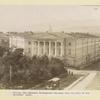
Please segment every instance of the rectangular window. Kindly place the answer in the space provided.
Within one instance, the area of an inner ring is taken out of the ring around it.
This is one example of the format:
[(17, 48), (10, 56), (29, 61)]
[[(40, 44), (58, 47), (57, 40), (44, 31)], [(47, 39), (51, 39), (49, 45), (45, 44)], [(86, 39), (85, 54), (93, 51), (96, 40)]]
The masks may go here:
[(30, 55), (31, 51), (31, 48), (28, 48), (28, 52)]
[(28, 44), (31, 45), (31, 41), (28, 41)]
[(71, 46), (71, 42), (69, 42), (69, 46)]
[(71, 55), (71, 49), (68, 49), (68, 54)]

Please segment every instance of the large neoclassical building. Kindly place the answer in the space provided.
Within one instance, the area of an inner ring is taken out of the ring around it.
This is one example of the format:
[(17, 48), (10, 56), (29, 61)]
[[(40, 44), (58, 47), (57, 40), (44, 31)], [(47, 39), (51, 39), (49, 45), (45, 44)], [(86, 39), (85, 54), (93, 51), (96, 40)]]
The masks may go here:
[(62, 59), (63, 59), (71, 66), (73, 66), (78, 67), (78, 66), (90, 64), (90, 63), (99, 59), (100, 59), (100, 38), (96, 36), (88, 34), (82, 33), (66, 33), (62, 32), (48, 33), (50, 32), (40, 33), (27, 32), (21, 33), (12, 33), (14, 32), (10, 33), (9, 38), (10, 43), (10, 47), (17, 48), (22, 48), (24, 49), (24, 53), (28, 56), (38, 55), (39, 56), (47, 55), (49, 57), (56, 57)]

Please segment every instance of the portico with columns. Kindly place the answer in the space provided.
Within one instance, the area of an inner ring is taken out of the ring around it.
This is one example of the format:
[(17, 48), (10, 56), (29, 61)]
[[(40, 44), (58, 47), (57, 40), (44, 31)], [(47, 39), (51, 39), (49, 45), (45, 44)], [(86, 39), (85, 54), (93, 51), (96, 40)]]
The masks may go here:
[(63, 43), (64, 42), (60, 41), (54, 40), (56, 41), (52, 40), (51, 41), (43, 40), (36, 40), (34, 41), (33, 42), (33, 46), (32, 44), (33, 48), (32, 46), (33, 50), (32, 48), (32, 54), (35, 55), (41, 56), (46, 55), (49, 57), (62, 57), (64, 54), (63, 55), (64, 51), (63, 46), (64, 48)]

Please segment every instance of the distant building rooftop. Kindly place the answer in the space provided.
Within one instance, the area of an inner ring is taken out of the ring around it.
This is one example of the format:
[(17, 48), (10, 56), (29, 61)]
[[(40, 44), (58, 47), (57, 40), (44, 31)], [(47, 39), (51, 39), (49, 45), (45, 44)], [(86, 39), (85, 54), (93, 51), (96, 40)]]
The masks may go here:
[(70, 35), (76, 38), (98, 38), (100, 36), (92, 35), (94, 34), (84, 33), (67, 33)]
[(34, 39), (32, 38), (37, 39), (58, 39), (71, 38), (71, 39), (74, 38), (96, 38), (100, 37), (92, 34), (86, 33), (77, 33), (79, 32), (75, 33), (71, 33), (59, 32), (51, 32), (53, 33), (45, 32), (34, 32), (28, 31), (30, 32), (19, 32), (21, 33), (14, 32), (10, 32), (9, 31), (10, 35), (14, 35), (17, 36), (15, 35), (19, 36), (30, 39)]
[(8, 35), (2, 32), (0, 32), (0, 38), (4, 38), (7, 39), (8, 37)]

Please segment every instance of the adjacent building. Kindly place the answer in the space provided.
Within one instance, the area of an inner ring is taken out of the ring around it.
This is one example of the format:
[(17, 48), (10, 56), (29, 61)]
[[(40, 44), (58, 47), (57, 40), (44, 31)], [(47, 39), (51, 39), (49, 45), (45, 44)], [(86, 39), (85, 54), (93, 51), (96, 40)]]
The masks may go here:
[(35, 55), (40, 56), (47, 55), (49, 58), (54, 57), (62, 59), (70, 66), (73, 66), (78, 67), (82, 65), (84, 65), (84, 66), (99, 59), (100, 59), (100, 38), (96, 36), (88, 34), (82, 33), (66, 33), (62, 32), (48, 33), (50, 32), (40, 33), (27, 32), (21, 33), (15, 33), (11, 32), (9, 36), (9, 44), (11, 48), (22, 48), (24, 49), (24, 53), (28, 56), (32, 56), (31, 57)]
[(0, 47), (9, 47), (9, 40), (8, 35), (2, 32), (0, 32)]

